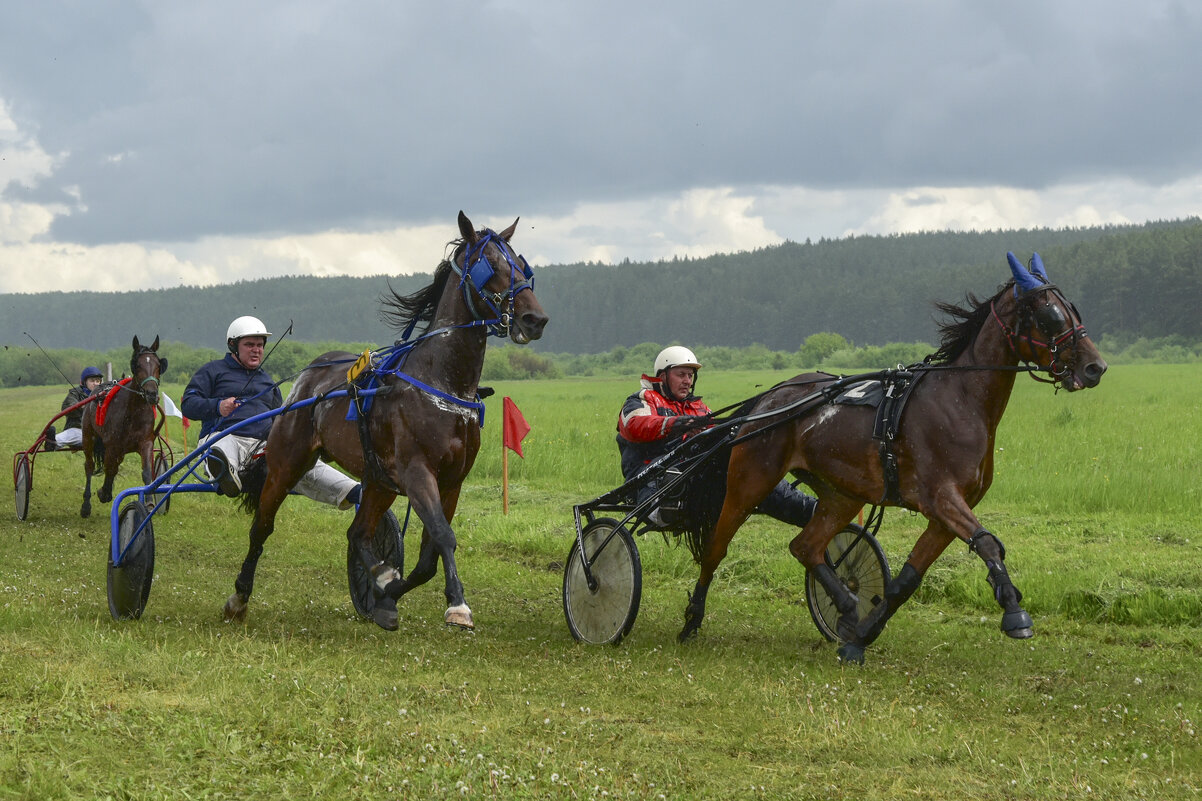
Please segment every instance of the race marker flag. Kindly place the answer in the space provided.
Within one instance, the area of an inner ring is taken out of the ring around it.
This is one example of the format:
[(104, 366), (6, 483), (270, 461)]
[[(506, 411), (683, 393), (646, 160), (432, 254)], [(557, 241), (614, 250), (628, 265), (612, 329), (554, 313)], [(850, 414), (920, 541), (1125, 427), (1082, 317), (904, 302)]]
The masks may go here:
[(187, 443), (187, 429), (189, 425), (189, 420), (185, 417), (172, 400), (166, 393), (160, 391), (159, 395), (163, 411), (166, 416), (171, 416), (180, 418), (183, 432), (183, 440), (185, 447)]
[(507, 395), (503, 400), (503, 446), (517, 453), (520, 457), (524, 458), (521, 448), (521, 442), (531, 429), (519, 409)]
[(503, 513), (508, 514), (508, 451), (512, 450), (524, 459), (521, 447), (521, 442), (530, 431), (530, 427), (518, 408), (509, 397), (505, 396), (503, 400), (502, 470), (503, 474)]

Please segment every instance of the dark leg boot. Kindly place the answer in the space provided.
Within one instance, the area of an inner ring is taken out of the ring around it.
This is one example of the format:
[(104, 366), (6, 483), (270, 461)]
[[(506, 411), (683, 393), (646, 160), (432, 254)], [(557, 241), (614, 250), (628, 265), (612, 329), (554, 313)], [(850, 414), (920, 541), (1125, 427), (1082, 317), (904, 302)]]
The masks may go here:
[(798, 528), (804, 527), (811, 519), (817, 504), (816, 499), (800, 492), (787, 482), (782, 480), (756, 509), (757, 512), (767, 515)]

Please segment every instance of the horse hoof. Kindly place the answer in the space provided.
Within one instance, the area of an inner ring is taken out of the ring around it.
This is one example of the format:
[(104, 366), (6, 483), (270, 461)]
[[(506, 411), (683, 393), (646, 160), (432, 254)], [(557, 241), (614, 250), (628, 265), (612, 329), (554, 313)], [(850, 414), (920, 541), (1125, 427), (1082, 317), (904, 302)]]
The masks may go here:
[(474, 630), (474, 625), (470, 608), (465, 604), (448, 608), (445, 613), (444, 620), (447, 625), (451, 625), (468, 630)]
[(686, 625), (678, 635), (677, 639), (679, 643), (687, 643), (695, 638), (699, 630), (699, 626), (690, 626)]
[(852, 643), (845, 643), (837, 650), (838, 658), (841, 662), (863, 665), (865, 661), (865, 652), (863, 647)]
[(247, 605), (246, 601), (242, 600), (237, 594), (233, 594), (228, 598), (223, 610), (223, 614), (225, 622), (243, 622), (246, 617)]
[(102, 503), (109, 503), (112, 498), (111, 492), (105, 492), (102, 488), (97, 494), (98, 500)]
[(80, 516), (85, 519), (89, 517), (91, 513), (91, 509), (90, 505), (81, 507)]
[(1001, 623), (1001, 630), (1009, 637), (1016, 639), (1027, 639), (1033, 637), (1033, 621), (1025, 610), (1020, 609), (1017, 611), (1004, 614)]
[(377, 600), (372, 612), (372, 621), (381, 628), (387, 631), (396, 631), (398, 628), (398, 614), (395, 599), (386, 596)]

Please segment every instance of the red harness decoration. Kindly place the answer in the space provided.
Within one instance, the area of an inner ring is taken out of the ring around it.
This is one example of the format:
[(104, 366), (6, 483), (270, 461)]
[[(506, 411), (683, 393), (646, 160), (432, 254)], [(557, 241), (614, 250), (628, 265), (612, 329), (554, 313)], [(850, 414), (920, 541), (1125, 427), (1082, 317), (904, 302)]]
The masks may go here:
[(99, 426), (103, 425), (109, 405), (115, 396), (117, 391), (124, 385), (129, 383), (132, 379), (130, 376), (119, 381), (108, 391), (98, 407), (96, 415), (96, 425)]

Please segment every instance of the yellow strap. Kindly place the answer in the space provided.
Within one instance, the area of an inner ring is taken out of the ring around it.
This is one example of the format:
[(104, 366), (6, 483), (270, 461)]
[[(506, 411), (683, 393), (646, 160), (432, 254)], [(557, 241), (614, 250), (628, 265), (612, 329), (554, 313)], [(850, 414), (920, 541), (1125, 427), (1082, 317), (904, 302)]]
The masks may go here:
[(347, 372), (347, 381), (353, 383), (362, 372), (371, 365), (371, 349), (366, 349), (359, 357)]

